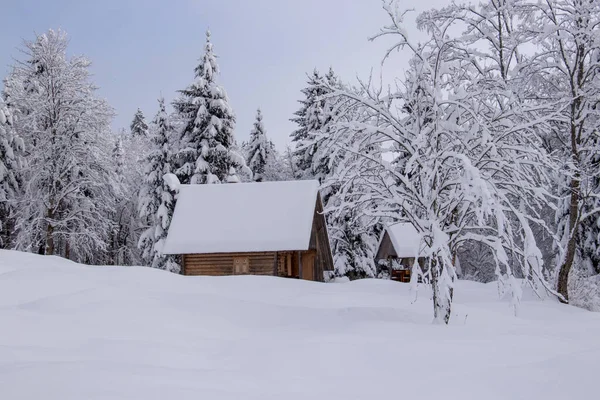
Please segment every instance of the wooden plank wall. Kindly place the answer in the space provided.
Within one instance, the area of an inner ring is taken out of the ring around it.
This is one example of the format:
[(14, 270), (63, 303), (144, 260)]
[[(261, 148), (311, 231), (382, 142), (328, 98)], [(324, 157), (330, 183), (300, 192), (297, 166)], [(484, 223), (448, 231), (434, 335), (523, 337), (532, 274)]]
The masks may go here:
[(302, 252), (301, 259), (302, 267), (302, 279), (315, 281), (319, 281), (323, 280), (322, 275), (323, 277), (322, 271), (318, 276), (318, 269), (316, 261), (316, 257), (317, 251), (308, 251)]
[(277, 276), (295, 278), (299, 278), (298, 252), (294, 251), (287, 251), (283, 252), (278, 252), (277, 255), (278, 259), (277, 266)]
[[(198, 275), (219, 276), (234, 275), (234, 258), (241, 257), (249, 257), (249, 270), (248, 274), (255, 275), (274, 275), (275, 269), (277, 276), (323, 281), (322, 269), (317, 266), (318, 254), (315, 250), (310, 250), (303, 252), (293, 251), (279, 252), (239, 253), (188, 254), (183, 256), (184, 262), (183, 275)], [(299, 255), (301, 256), (303, 266), (302, 277), (300, 276), (299, 265)]]
[(205, 275), (216, 276), (233, 275), (233, 261), (234, 257), (249, 257), (249, 274), (256, 275), (273, 275), (275, 252), (258, 252), (256, 253), (224, 253), (202, 254), (188, 254), (184, 255), (184, 275)]

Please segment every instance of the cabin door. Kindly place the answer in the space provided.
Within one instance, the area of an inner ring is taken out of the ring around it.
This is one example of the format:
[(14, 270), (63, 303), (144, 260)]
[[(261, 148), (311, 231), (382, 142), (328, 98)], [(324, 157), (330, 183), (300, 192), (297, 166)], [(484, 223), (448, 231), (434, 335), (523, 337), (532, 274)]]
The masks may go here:
[(315, 262), (316, 254), (313, 252), (303, 252), (302, 255), (302, 279), (309, 280), (315, 280), (314, 272), (315, 268)]

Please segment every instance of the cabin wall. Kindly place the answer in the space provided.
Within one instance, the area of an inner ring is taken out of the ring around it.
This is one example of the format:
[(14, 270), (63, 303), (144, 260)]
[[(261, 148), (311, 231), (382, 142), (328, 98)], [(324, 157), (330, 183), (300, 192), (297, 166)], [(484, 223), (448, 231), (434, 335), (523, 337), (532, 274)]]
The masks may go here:
[(261, 252), (259, 253), (224, 253), (202, 254), (187, 254), (183, 256), (184, 264), (184, 275), (204, 275), (217, 276), (234, 275), (234, 260), (242, 260), (247, 259), (248, 270), (242, 274), (263, 275), (273, 275), (275, 266), (275, 252)]
[(277, 253), (278, 262), (276, 275), (282, 277), (299, 278), (300, 271), (300, 267), (298, 255), (301, 253), (297, 251), (284, 251), (282, 252)]
[[(241, 274), (278, 276), (321, 281), (323, 276), (317, 272), (315, 263), (316, 255), (315, 250), (303, 251), (268, 252), (254, 253), (224, 253), (202, 254), (189, 254), (183, 255), (183, 275), (191, 275), (223, 276)], [(241, 268), (248, 268), (243, 272), (236, 272), (236, 264)]]
[(306, 280), (319, 281), (323, 280), (322, 269), (320, 275), (318, 273), (318, 268), (316, 264), (316, 251), (307, 251), (302, 253), (301, 258), (302, 275), (301, 278)]

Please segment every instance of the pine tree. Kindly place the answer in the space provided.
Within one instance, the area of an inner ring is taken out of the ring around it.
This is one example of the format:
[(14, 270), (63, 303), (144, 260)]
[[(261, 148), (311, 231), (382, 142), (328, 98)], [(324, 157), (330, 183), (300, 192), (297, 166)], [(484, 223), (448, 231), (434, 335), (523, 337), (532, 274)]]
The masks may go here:
[[(335, 157), (331, 157), (334, 146), (330, 129), (330, 124), (340, 110), (337, 110), (339, 98), (333, 97), (327, 99), (323, 100), (323, 113), (321, 117), (322, 124), (319, 130), (314, 133), (311, 138), (310, 148), (313, 155), (312, 160), (312, 173), (315, 179), (319, 180), (322, 184), (331, 176), (336, 164)], [(325, 86), (323, 90), (330, 93), (334, 90), (342, 87), (332, 68), (330, 68), (324, 79)]]
[(163, 191), (157, 217), (158, 224), (157, 224), (154, 236), (156, 240), (154, 248), (155, 257), (152, 267), (159, 268), (175, 273), (180, 273), (181, 269), (180, 258), (175, 255), (164, 255), (162, 252), (174, 211), (177, 196), (179, 192), (179, 182), (177, 178), (174, 174), (170, 173), (163, 176)]
[(160, 98), (159, 103), (159, 110), (153, 123), (154, 131), (151, 137), (152, 149), (146, 160), (145, 179), (140, 194), (139, 214), (141, 219), (146, 222), (146, 229), (140, 238), (138, 245), (145, 263), (151, 267), (165, 269), (174, 272), (179, 272), (179, 265), (175, 256), (166, 256), (162, 254), (162, 248), (164, 244), (174, 209), (175, 201), (175, 194), (173, 189), (165, 179), (171, 172), (171, 165), (170, 138), (174, 131), (165, 109), (164, 99)]
[(139, 138), (144, 138), (148, 136), (148, 126), (146, 122), (145, 123), (145, 118), (142, 111), (138, 108), (135, 114), (130, 126), (131, 132), (132, 137)]
[(4, 103), (0, 98), (0, 248), (11, 246), (11, 239), (14, 223), (14, 204), (20, 189), (20, 176), (23, 165), (23, 160), (22, 155), (24, 148), (22, 139), (16, 135), (13, 124), (13, 118), (11, 113)]
[[(336, 276), (345, 276), (351, 279), (372, 278), (376, 276), (377, 270), (375, 263), (375, 258), (380, 235), (382, 230), (381, 224), (376, 219), (363, 216), (356, 206), (341, 210), (335, 215), (328, 215), (328, 226), (334, 263), (334, 271)], [(335, 196), (329, 200), (335, 202)], [(334, 204), (329, 206), (334, 209)]]
[(262, 120), (262, 114), (260, 109), (258, 109), (254, 126), (250, 134), (250, 141), (247, 146), (247, 164), (252, 172), (254, 181), (259, 182), (265, 180), (265, 171), (269, 162), (273, 163), (274, 151), (274, 145), (268, 140)]
[(117, 180), (121, 181), (124, 174), (124, 156), (123, 141), (121, 136), (118, 136), (113, 149), (113, 158), (115, 162), (115, 171), (117, 176)]
[(301, 91), (306, 99), (300, 100), (301, 108), (295, 113), (296, 117), (290, 120), (300, 126), (291, 134), (292, 142), (296, 143), (294, 153), (300, 178), (316, 178), (322, 183), (331, 172), (327, 158), (317, 155), (320, 143), (323, 139), (323, 133), (327, 134), (327, 127), (332, 117), (332, 108), (334, 101), (322, 98), (331, 92), (337, 85), (337, 79), (331, 67), (324, 79), (316, 69), (308, 78), (307, 87)]
[(233, 133), (235, 125), (235, 117), (229, 104), (226, 92), (216, 81), (219, 70), (210, 37), (207, 31), (206, 38), (205, 53), (200, 63), (195, 70), (196, 77), (193, 83), (185, 89), (180, 91), (180, 96), (173, 104), (179, 118), (183, 123), (183, 128), (181, 132), (179, 149), (175, 157), (178, 167), (176, 173), (182, 184), (197, 184), (226, 182), (230, 179), (231, 169), (245, 168), (245, 162), (242, 156), (233, 150), (235, 143)]

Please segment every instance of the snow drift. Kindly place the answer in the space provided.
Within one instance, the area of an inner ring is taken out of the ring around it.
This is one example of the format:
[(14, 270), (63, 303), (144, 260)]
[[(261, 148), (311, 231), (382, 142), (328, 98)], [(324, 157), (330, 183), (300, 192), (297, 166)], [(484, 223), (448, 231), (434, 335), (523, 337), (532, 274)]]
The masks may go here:
[(513, 316), (507, 302), (498, 300), (495, 285), (459, 281), (450, 327), (431, 325), (431, 301), (422, 293), (415, 303), (407, 285), (389, 281), (366, 280), (349, 283), (327, 284), (270, 277), (185, 277), (153, 269), (137, 267), (87, 267), (57, 258), (0, 250), (0, 398), (5, 399), (248, 399), (399, 399), (539, 399), (592, 398), (597, 391), (596, 379), (600, 348), (596, 335), (600, 332), (600, 315), (552, 301), (541, 301), (525, 296), (519, 317)]

